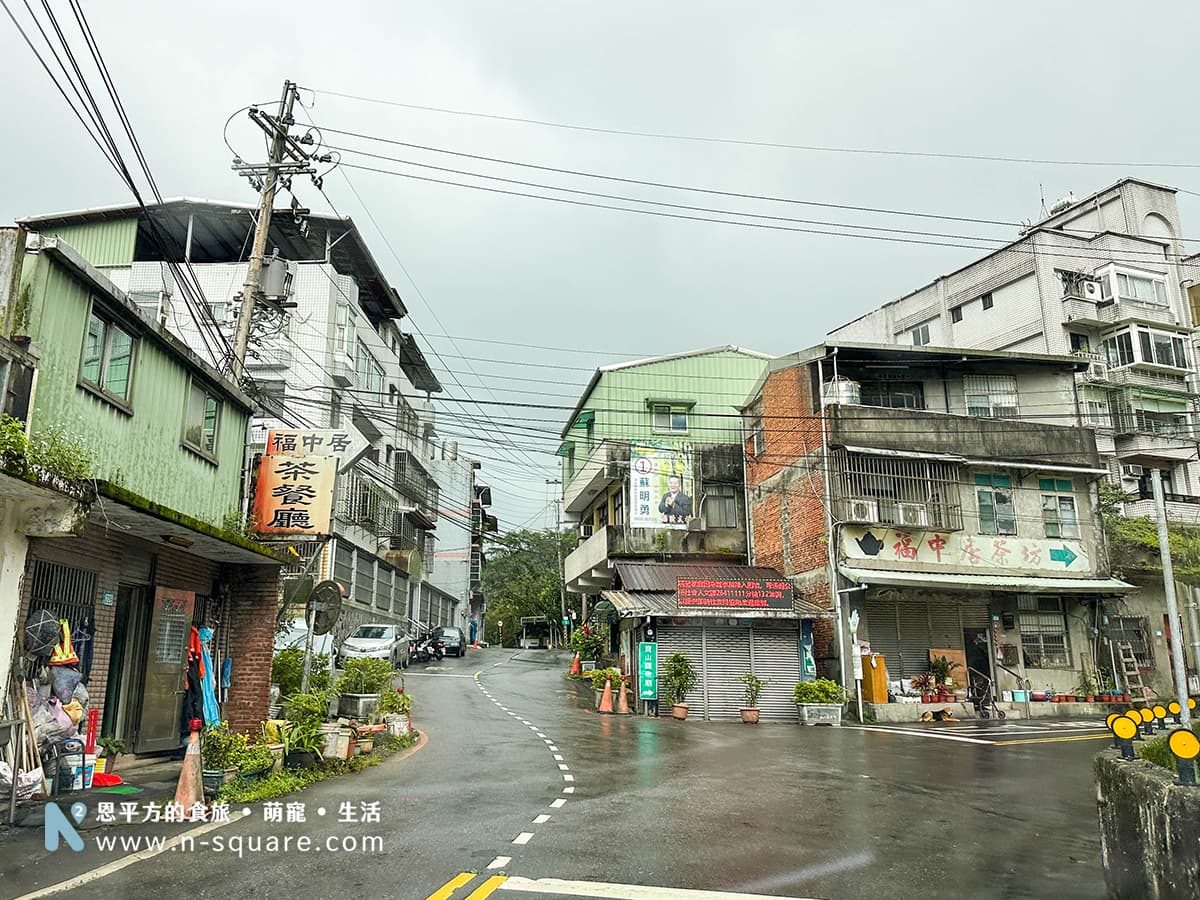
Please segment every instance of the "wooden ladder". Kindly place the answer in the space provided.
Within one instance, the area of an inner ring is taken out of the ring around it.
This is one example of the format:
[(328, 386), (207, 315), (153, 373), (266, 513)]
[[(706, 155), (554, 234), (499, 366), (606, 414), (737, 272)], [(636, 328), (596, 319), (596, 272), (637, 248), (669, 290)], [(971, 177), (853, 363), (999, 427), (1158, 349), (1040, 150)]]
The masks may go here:
[(1142, 679), (1140, 670), (1131, 643), (1123, 640), (1117, 644), (1122, 673), (1127, 692), (1136, 699), (1145, 699), (1146, 691)]

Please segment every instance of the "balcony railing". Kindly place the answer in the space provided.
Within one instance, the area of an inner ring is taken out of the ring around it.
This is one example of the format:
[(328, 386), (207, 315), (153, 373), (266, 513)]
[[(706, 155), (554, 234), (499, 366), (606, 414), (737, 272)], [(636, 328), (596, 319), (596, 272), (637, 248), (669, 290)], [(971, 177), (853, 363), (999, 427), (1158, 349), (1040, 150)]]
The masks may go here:
[[(1172, 493), (1164, 493), (1164, 500), (1169, 503), (1182, 503), (1187, 504), (1200, 505), (1200, 497), (1196, 496)], [(1146, 487), (1139, 487), (1137, 495), (1138, 500), (1153, 500), (1153, 493), (1151, 489)]]

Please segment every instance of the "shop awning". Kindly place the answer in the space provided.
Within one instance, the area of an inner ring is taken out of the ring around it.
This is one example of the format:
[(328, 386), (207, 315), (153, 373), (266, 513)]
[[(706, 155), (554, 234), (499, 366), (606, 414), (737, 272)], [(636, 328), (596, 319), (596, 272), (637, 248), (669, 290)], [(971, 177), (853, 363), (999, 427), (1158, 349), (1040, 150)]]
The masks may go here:
[(645, 616), (653, 616), (679, 618), (709, 618), (713, 617), (806, 619), (833, 618), (834, 611), (794, 596), (792, 610), (758, 610), (735, 609), (725, 610), (679, 606), (673, 592), (608, 590), (601, 592), (601, 597), (610, 604), (621, 618), (635, 618)]
[(1017, 593), (1074, 594), (1118, 594), (1136, 590), (1135, 586), (1114, 578), (1068, 578), (1009, 575), (975, 575), (951, 573), (937, 573), (860, 568), (840, 565), (841, 574), (856, 584), (874, 586), (923, 588), (930, 590), (960, 589)]
[(622, 618), (645, 616), (677, 616), (679, 611), (673, 595), (656, 592), (610, 590), (601, 592), (602, 598), (610, 603)]

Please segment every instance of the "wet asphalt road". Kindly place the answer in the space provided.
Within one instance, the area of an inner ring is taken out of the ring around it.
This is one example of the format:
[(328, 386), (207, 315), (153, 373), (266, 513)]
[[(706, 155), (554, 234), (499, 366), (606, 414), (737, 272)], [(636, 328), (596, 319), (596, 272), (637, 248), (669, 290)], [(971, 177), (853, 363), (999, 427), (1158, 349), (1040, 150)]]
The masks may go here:
[[(57, 896), (87, 898), (380, 896), (425, 900), (460, 872), (482, 873), (446, 897), (465, 898), (492, 874), (738, 891), (793, 897), (1104, 897), (1089, 759), (1104, 743), (1087, 739), (993, 747), (891, 733), (784, 725), (758, 726), (599, 716), (564, 678), (557, 658), (543, 654), (490, 650), (411, 669), (406, 683), (415, 700), (414, 721), (429, 739), (419, 751), (349, 778), (330, 779), (292, 797), (306, 804), (307, 823), (266, 823), (257, 804), (250, 817), (195, 838), (204, 841), (309, 835), (321, 850), (233, 854), (198, 845), (195, 852), (166, 852)], [(90, 848), (35, 878), (39, 888), (111, 861)], [(379, 800), (379, 823), (338, 823), (339, 803)], [(382, 837), (383, 852), (330, 852), (327, 838), (359, 840)], [(497, 890), (496, 900), (560, 896)], [(35, 885), (0, 885), (0, 897), (11, 898)]]

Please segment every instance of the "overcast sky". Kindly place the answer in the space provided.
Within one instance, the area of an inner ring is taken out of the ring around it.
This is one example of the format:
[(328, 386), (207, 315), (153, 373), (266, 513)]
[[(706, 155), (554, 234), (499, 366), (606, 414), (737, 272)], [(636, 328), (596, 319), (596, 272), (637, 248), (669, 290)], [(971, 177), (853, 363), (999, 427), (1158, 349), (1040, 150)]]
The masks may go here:
[[(276, 100), (284, 77), (311, 88), (403, 102), (612, 129), (780, 143), (1085, 161), (1196, 162), (1197, 4), (1163, 2), (1144, 12), (1130, 2), (981, 4), (868, 2), (855, 4), (659, 2), (287, 3), (269, 9), (213, 0), (203, 4), (86, 2), (91, 22), (164, 195), (252, 201), (252, 191), (231, 173), (221, 126), (243, 104)], [(450, 396), (571, 406), (593, 366), (638, 356), (731, 343), (779, 355), (819, 342), (825, 331), (980, 255), (971, 249), (766, 230), (614, 212), (346, 170), (418, 287), (401, 270), (342, 175), (329, 176), (325, 189), (340, 213), (352, 215), (411, 310), (410, 325), (425, 335), (454, 374), (440, 373)], [(1082, 196), (1130, 174), (1200, 192), (1200, 169), (1024, 164), (825, 152), (596, 133), (398, 108), (305, 92), (319, 125), (454, 150), (573, 169), (747, 193), (1015, 222), (1038, 217), (1043, 191), (1048, 204), (1069, 191)], [(0, 220), (130, 200), (6, 19), (0, 21), (0, 53), (12, 74), (4, 103), (10, 125), (0, 151), (6, 182), (0, 194)], [(513, 424), (553, 432), (566, 411), (487, 407), (514, 447), (479, 438), (491, 428), (455, 419), (465, 406), (447, 403), (442, 428), (482, 460), (504, 527), (548, 522), (546, 478), (555, 475), (553, 435), (511, 431)], [(1006, 239), (1016, 229), (748, 201), (575, 178), (326, 135), (328, 142), (438, 165), (645, 199), (835, 222)], [(236, 150), (257, 159), (252, 127), (239, 117), (229, 132)], [(1200, 235), (1200, 200), (1180, 194), (1185, 234)], [(356, 162), (444, 179), (479, 180), (360, 158)], [(561, 352), (470, 342), (466, 337), (557, 347)], [(302, 201), (323, 209), (317, 191), (297, 185)], [(960, 244), (961, 237), (909, 237)]]

